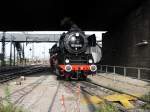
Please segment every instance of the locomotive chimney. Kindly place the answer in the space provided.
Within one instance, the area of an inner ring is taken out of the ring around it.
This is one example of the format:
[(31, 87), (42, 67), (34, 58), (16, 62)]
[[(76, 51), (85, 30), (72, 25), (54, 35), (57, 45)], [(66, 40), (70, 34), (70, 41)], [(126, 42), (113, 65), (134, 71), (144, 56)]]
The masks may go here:
[(66, 17), (61, 21), (61, 26), (65, 27), (63, 28), (71, 29), (69, 30), (70, 32), (75, 31), (81, 31), (81, 29), (70, 19), (72, 18)]

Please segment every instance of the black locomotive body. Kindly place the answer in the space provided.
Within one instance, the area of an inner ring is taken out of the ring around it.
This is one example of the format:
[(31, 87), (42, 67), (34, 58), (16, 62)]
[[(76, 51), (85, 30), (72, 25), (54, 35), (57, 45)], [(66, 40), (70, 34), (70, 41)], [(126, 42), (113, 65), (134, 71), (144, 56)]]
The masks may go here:
[(95, 47), (96, 45), (96, 39), (95, 35), (93, 35), (87, 36), (83, 31), (79, 30), (71, 30), (66, 33), (63, 33), (60, 38), (58, 43), (55, 44), (50, 50), (50, 60), (51, 70), (57, 74), (59, 78), (60, 77), (63, 77), (68, 80), (71, 79), (86, 79), (88, 75), (92, 74), (96, 74), (97, 68), (96, 63), (95, 65), (94, 60), (91, 51), (91, 47)]

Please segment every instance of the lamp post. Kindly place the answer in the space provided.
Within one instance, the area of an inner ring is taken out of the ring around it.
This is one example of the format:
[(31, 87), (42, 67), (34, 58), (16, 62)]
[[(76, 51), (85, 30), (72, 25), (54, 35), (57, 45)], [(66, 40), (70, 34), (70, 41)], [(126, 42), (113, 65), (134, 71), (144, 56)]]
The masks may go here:
[[(31, 54), (32, 49), (31, 48), (29, 49), (31, 57), (32, 59), (32, 52)], [(31, 65), (30, 61), (31, 63), (31, 59), (29, 57), (29, 62)]]

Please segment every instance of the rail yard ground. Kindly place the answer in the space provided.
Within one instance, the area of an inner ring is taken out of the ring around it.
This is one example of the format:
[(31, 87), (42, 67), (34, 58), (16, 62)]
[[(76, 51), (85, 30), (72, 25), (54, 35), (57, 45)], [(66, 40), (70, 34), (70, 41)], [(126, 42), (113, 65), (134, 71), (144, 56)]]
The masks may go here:
[[(21, 80), (20, 78), (12, 80), (8, 82), (6, 82), (0, 85), (0, 90), (1, 102), (5, 101), (6, 99), (13, 104), (19, 107), (22, 107), (25, 111), (30, 112), (105, 112), (109, 111), (112, 112), (127, 111), (132, 112), (136, 111), (138, 112), (142, 112), (143, 110), (142, 106), (146, 104), (144, 101), (140, 101), (140, 100), (132, 96), (122, 94), (104, 87), (98, 86), (98, 84), (104, 86), (115, 89), (116, 90), (117, 89), (123, 92), (141, 97), (142, 94), (142, 96), (148, 92), (150, 88), (150, 84), (148, 82), (140, 81), (133, 79), (129, 79), (125, 81), (127, 82), (122, 82), (119, 76), (115, 79), (111, 79), (111, 74), (108, 75), (104, 74), (98, 74), (95, 76), (89, 76), (88, 81), (71, 81), (57, 80), (57, 77), (53, 74), (47, 71), (39, 73), (36, 73), (31, 75), (25, 76), (25, 78)], [(108, 101), (113, 99), (114, 98), (118, 98), (118, 96), (122, 96), (120, 97), (123, 98), (121, 103), (118, 101), (112, 102), (114, 101)], [(147, 112), (150, 111), (148, 107), (143, 111)], [(119, 80), (121, 81), (116, 81)]]
[(118, 74), (110, 73), (98, 73), (98, 74), (93, 77), (94, 76), (90, 77), (89, 76), (90, 81), (95, 82), (98, 84), (99, 84), (106, 87), (112, 88), (121, 92), (127, 93), (133, 95), (133, 96), (142, 97), (144, 95), (149, 93), (150, 91), (150, 83), (145, 81), (140, 80), (131, 78), (129, 77), (125, 77)]

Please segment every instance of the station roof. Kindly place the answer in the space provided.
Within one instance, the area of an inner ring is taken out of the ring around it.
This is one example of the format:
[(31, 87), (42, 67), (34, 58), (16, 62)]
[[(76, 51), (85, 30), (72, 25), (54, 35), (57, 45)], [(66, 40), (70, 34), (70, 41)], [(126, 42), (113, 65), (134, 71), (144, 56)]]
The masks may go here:
[(123, 18), (127, 16), (129, 12), (133, 10), (141, 4), (141, 3), (146, 0), (31, 0), (20, 0), (8, 0), (10, 1), (5, 0), (1, 1), (0, 10), (1, 17), (0, 18), (0, 30), (3, 31), (53, 31), (57, 31), (68, 30), (60, 26), (60, 23), (63, 18), (68, 17), (72, 19), (82, 30), (87, 31), (105, 31), (110, 29), (115, 25), (119, 23), (122, 19)]

